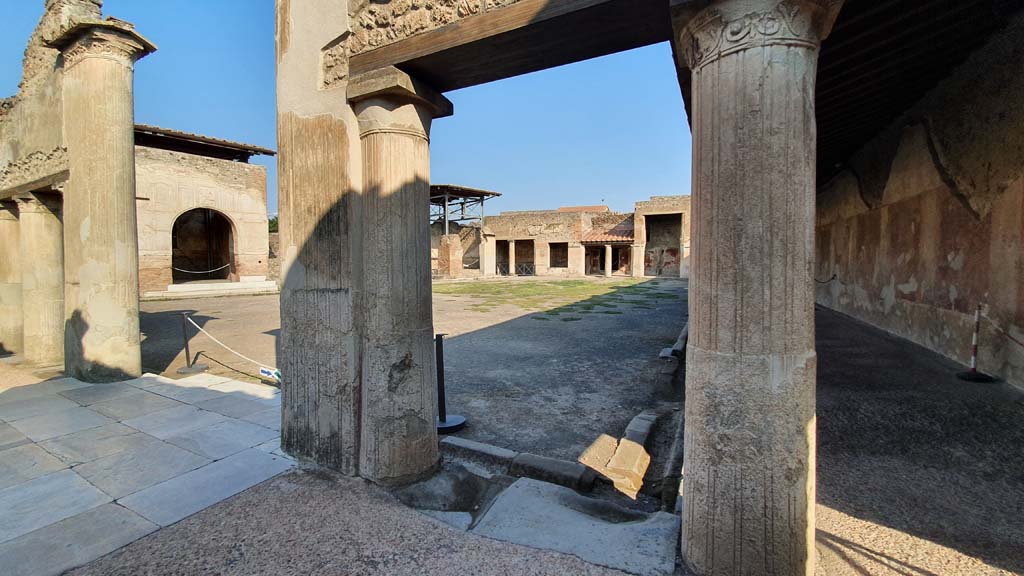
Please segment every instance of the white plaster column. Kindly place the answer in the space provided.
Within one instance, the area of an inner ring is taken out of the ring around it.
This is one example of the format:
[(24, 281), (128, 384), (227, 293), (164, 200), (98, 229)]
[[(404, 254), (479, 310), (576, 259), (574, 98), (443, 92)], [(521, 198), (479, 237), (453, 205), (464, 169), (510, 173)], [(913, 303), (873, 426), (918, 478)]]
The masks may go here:
[(579, 243), (570, 243), (568, 247), (568, 265), (569, 269), (568, 271), (570, 276), (582, 277), (586, 277), (586, 263), (585, 246)]
[(480, 247), (479, 251), (481, 276), (486, 277), (491, 277), (495, 276), (496, 272), (495, 243), (494, 234), (481, 230), (480, 233)]
[(685, 415), (682, 556), (696, 575), (814, 575), (815, 431), (815, 394), (814, 301), (812, 273), (815, 202), (815, 82), (818, 47), (835, 19), (841, 2), (829, 0), (716, 0), (674, 12), (677, 50), (692, 73), (693, 193), (693, 262), (690, 283)]
[(508, 240), (508, 253), (509, 276), (516, 276), (516, 259), (515, 240)]
[(23, 323), (22, 308), (19, 228), (18, 209), (16, 203), (11, 201), (2, 201), (0, 205), (0, 354), (20, 353), (23, 349)]
[(63, 98), (64, 132), (69, 158), (69, 180), (66, 187), (64, 207), (66, 272), (65, 277), (65, 366), (67, 374), (86, 381), (123, 380), (141, 375), (139, 320), (139, 284), (135, 178), (133, 88), (134, 62), (156, 48), (127, 24), (105, 21), (75, 24), (52, 43), (63, 53)]
[(21, 281), (21, 298), (23, 330), (23, 356), (26, 363), (35, 366), (50, 366), (62, 364), (64, 355), (64, 251), (60, 196), (53, 194), (33, 194), (17, 198), (19, 214)]
[(612, 277), (612, 261), (613, 263), (612, 246), (610, 245), (604, 245), (604, 262), (605, 266), (604, 275), (606, 277)]
[(360, 475), (375, 482), (389, 484), (407, 482), (432, 470), (439, 460), (436, 426), (436, 369), (433, 336), (430, 255), (429, 203), (430, 189), (429, 134), (432, 118), (451, 115), (451, 103), (395, 68), (385, 68), (351, 79), (347, 92), (358, 119), (363, 158), (362, 239), (362, 362)]

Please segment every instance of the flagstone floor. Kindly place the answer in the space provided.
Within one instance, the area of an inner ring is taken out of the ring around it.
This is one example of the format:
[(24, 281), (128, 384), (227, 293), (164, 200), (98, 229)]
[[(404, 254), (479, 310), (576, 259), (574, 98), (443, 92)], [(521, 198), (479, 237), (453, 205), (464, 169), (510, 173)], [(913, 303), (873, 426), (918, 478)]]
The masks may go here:
[(7, 575), (52, 575), (91, 561), (164, 526), (176, 522), (293, 467), (295, 463), (280, 451), (280, 396), (278, 388), (204, 374), (177, 380), (149, 374), (126, 382), (91, 385), (68, 377), (0, 390), (0, 532), (0, 571)]

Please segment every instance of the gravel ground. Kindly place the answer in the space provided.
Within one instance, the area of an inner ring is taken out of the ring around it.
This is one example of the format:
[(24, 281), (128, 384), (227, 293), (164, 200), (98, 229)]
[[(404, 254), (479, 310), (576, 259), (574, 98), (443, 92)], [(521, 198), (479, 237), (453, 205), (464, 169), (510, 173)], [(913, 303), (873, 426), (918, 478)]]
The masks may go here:
[(886, 334), (834, 312), (819, 309), (817, 318), (819, 364), (818, 389), (818, 575), (962, 575), (1018, 574), (1024, 571), (1024, 395), (1007, 384), (971, 384), (954, 378), (964, 367), (908, 342)]
[(299, 471), (275, 478), (70, 573), (76, 575), (116, 576), (217, 574), (222, 575), (342, 575), (385, 574), (391, 576), (413, 576), (457, 574), (507, 576), (623, 575), (618, 571), (591, 565), (570, 556), (532, 549), (459, 532), (403, 506), (388, 493), (361, 480), (342, 478), (327, 473)]

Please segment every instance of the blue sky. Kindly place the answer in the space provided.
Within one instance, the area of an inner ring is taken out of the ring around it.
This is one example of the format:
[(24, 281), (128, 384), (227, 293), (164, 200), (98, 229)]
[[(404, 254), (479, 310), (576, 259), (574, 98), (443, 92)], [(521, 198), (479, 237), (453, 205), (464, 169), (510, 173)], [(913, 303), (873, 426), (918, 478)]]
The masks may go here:
[[(630, 211), (634, 201), (654, 195), (688, 194), (690, 185), (690, 137), (668, 44), (661, 44), (446, 94), (455, 104), (456, 116), (435, 121), (431, 137), (432, 182), (459, 184), (499, 191), (504, 196), (486, 207), (488, 212), (553, 208), (565, 205), (606, 204), (619, 211)], [(273, 0), (104, 0), (104, 14), (128, 20), (161, 49), (138, 64), (136, 75), (136, 121), (276, 148)], [(16, 93), (24, 47), (42, 11), (44, 0), (0, 0), (5, 18), (0, 41), (0, 97)], [(274, 159), (257, 157), (253, 161), (268, 166), (269, 211), (276, 214), (276, 170)]]

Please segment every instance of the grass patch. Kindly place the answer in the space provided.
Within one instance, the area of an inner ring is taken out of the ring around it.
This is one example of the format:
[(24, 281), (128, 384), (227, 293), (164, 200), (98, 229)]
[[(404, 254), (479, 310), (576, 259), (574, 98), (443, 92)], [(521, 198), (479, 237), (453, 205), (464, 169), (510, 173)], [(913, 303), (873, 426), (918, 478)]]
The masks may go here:
[(613, 282), (596, 282), (589, 280), (554, 280), (476, 281), (443, 283), (435, 284), (432, 291), (436, 294), (471, 297), (479, 301), (467, 306), (468, 311), (489, 312), (500, 305), (513, 305), (525, 310), (543, 311), (574, 306), (582, 310), (591, 310), (601, 302), (607, 307), (613, 307), (606, 301), (623, 301), (618, 291), (636, 289), (638, 284), (646, 280), (640, 279), (625, 279)]

